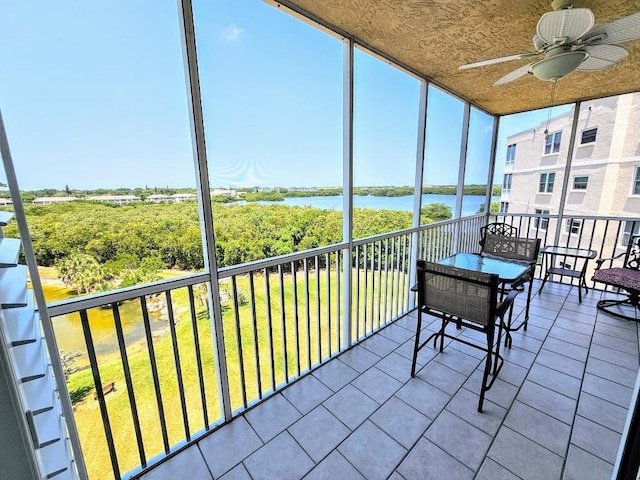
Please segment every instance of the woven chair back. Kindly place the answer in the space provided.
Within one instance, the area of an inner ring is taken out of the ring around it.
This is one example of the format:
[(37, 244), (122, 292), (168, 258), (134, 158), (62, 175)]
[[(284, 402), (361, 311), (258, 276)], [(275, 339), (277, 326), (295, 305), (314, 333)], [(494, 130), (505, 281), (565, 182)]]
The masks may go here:
[(534, 238), (513, 237), (500, 235), (487, 234), (482, 249), (482, 254), (484, 255), (530, 263), (535, 263), (538, 257), (540, 246), (540, 239)]
[(483, 325), (488, 325), (495, 321), (498, 287), (498, 275), (475, 272), (430, 262), (418, 261), (417, 269), (418, 277), (418, 300), (423, 311), (436, 311)]

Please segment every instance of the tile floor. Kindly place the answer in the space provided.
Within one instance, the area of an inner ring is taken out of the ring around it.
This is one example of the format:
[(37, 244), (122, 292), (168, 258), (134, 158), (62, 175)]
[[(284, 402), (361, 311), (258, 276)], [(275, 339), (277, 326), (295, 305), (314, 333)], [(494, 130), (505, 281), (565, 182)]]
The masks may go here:
[[(579, 305), (575, 288), (548, 282), (543, 293), (533, 297), (528, 331), (514, 334), (513, 348), (505, 353), (505, 365), (485, 401), (483, 414), (476, 412), (482, 368), (483, 353), (455, 341), (446, 346), (443, 354), (426, 347), (420, 353), (417, 377), (409, 378), (416, 316), (406, 316), (198, 442), (142, 476), (143, 480), (210, 479), (238, 480), (243, 479), (369, 479), (373, 480), (454, 479), (498, 480), (521, 479), (608, 479), (611, 475), (639, 365), (638, 325), (598, 312), (595, 305), (602, 293), (591, 290)], [(519, 313), (524, 308), (524, 294), (516, 300)], [(464, 330), (458, 334), (473, 339), (478, 333)], [(437, 322), (425, 326), (427, 331), (436, 328)]]

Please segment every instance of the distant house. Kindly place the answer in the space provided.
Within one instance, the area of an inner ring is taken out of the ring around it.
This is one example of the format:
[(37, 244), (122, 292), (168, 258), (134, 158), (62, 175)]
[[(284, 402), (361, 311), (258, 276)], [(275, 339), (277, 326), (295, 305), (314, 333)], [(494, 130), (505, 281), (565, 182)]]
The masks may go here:
[(120, 204), (127, 204), (133, 202), (140, 201), (139, 197), (132, 195), (100, 195), (96, 196), (91, 196), (87, 197), (88, 200), (95, 201), (99, 201)]
[(212, 196), (220, 196), (237, 197), (238, 194), (236, 189), (232, 189), (214, 188), (211, 193)]
[(0, 198), (0, 206), (9, 206), (13, 205), (12, 200), (7, 198)]
[(153, 203), (161, 203), (172, 202), (173, 200), (171, 196), (163, 194), (154, 194), (147, 197), (146, 196), (146, 201)]
[(77, 197), (69, 196), (65, 197), (61, 196), (59, 197), (38, 197), (33, 200), (32, 204), (43, 205), (47, 205), (60, 203), (64, 203), (77, 200), (79, 199)]
[(177, 193), (172, 195), (171, 196), (172, 201), (178, 203), (186, 201), (195, 200), (198, 198), (195, 194), (185, 193)]

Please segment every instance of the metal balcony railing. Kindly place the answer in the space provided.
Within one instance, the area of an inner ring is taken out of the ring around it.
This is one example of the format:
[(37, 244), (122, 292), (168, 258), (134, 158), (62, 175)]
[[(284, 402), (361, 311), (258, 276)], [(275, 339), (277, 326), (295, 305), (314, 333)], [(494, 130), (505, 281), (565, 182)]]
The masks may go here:
[[(435, 261), (459, 251), (479, 251), (480, 229), (488, 219), (481, 215), (414, 228), (331, 246), (227, 268), (217, 272), (222, 331), (217, 331), (210, 312), (215, 310), (209, 302), (210, 275), (197, 274), (54, 304), (48, 308), (51, 317), (70, 316), (81, 324), (95, 398), (93, 408), (76, 408), (76, 419), (80, 432), (87, 431), (82, 423), (94, 424), (95, 436), (81, 438), (90, 477), (92, 468), (110, 468), (116, 478), (130, 478), (185, 447), (360, 341), (412, 310), (415, 304), (411, 289), (416, 258)], [(566, 217), (559, 223), (556, 215), (500, 214), (498, 219), (519, 227), (520, 235), (542, 237), (542, 245), (557, 244), (597, 250), (600, 256), (610, 256), (623, 247), (625, 229), (632, 218)], [(103, 356), (96, 350), (92, 320), (95, 310), (109, 311), (117, 353)], [(122, 325), (136, 324), (144, 333), (138, 343), (128, 340)], [(151, 324), (164, 321), (165, 328), (161, 333)], [(559, 278), (567, 284), (575, 280)], [(542, 276), (544, 264), (536, 273)]]

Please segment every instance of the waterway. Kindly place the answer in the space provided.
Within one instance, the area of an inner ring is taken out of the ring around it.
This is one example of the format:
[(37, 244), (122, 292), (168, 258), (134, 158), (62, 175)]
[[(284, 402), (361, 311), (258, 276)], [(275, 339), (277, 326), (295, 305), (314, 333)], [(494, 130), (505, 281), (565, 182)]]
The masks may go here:
[[(413, 196), (386, 197), (380, 196), (356, 196), (354, 198), (354, 207), (359, 208), (366, 208), (378, 210), (386, 209), (391, 210), (413, 211)], [(312, 196), (310, 197), (289, 197), (277, 202), (269, 201), (261, 201), (256, 203), (267, 205), (277, 204), (291, 206), (310, 206), (316, 208), (323, 209), (342, 210), (343, 206), (343, 196)], [(474, 215), (485, 201), (485, 196), (479, 195), (467, 195), (463, 197), (462, 216)], [(443, 203), (449, 206), (453, 212), (455, 209), (456, 195), (424, 194), (422, 197), (422, 205), (425, 206), (432, 203)], [(499, 196), (493, 196), (492, 202), (499, 202)]]

